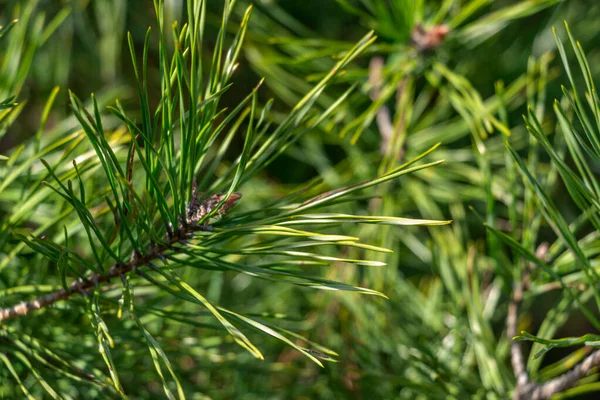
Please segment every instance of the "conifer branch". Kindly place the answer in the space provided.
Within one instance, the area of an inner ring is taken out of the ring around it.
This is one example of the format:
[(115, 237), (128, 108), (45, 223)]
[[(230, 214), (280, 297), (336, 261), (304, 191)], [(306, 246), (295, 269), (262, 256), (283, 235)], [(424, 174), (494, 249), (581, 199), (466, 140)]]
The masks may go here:
[[(384, 103), (378, 110), (376, 116), (376, 121), (379, 132), (381, 136), (380, 154), (385, 154), (390, 141), (394, 133), (394, 128), (392, 122), (389, 108)], [(383, 71), (384, 61), (382, 57), (375, 57), (371, 59), (369, 66), (369, 82), (371, 86), (370, 96), (373, 102), (378, 101), (380, 97), (381, 88), (383, 80)]]
[(596, 350), (573, 368), (560, 376), (549, 381), (539, 384), (531, 382), (519, 389), (520, 399), (542, 400), (551, 398), (555, 395), (575, 386), (580, 379), (590, 374), (594, 369), (600, 365), (600, 350)]
[[(175, 244), (185, 244), (194, 231), (203, 230), (210, 230), (212, 226), (199, 224), (206, 218), (212, 215), (222, 215), (239, 201), (241, 194), (233, 193), (228, 198), (218, 193), (199, 200), (196, 190), (196, 183), (194, 179), (192, 199), (187, 208), (187, 215), (180, 225), (178, 233), (171, 233), (171, 228), (167, 229), (167, 244), (154, 245), (149, 248), (146, 255), (134, 254), (129, 262), (115, 264), (105, 273), (94, 273), (86, 278), (80, 278), (76, 280), (69, 286), (68, 290), (62, 289), (26, 302), (21, 302), (12, 306), (0, 309), (0, 323), (5, 320), (27, 315), (31, 312), (47, 307), (57, 302), (78, 294), (83, 294), (88, 290), (113, 279), (127, 274), (149, 263), (156, 258), (161, 258), (166, 251), (173, 250)], [(221, 202), (222, 206), (218, 207)]]
[[(548, 399), (555, 395), (575, 386), (580, 379), (590, 374), (595, 367), (600, 366), (600, 350), (595, 351), (574, 367), (567, 372), (551, 380), (541, 383), (532, 382), (527, 373), (520, 343), (514, 339), (517, 334), (517, 330), (518, 308), (523, 300), (523, 295), (528, 285), (530, 271), (529, 269), (524, 273), (521, 282), (515, 284), (507, 315), (507, 334), (511, 343), (511, 362), (514, 374), (517, 381), (513, 398), (515, 400), (541, 400)], [(543, 258), (543, 252), (548, 250), (541, 245), (536, 254), (539, 258)]]
[(507, 335), (511, 343), (511, 362), (513, 370), (517, 383), (514, 396), (514, 400), (520, 400), (520, 388), (524, 387), (530, 384), (528, 375), (526, 370), (520, 343), (513, 339), (517, 334), (518, 308), (523, 299), (524, 286), (528, 273), (525, 273), (521, 281), (515, 283), (511, 300), (509, 306), (507, 316)]
[(124, 264), (115, 264), (105, 273), (94, 273), (86, 278), (80, 278), (76, 280), (69, 286), (68, 290), (61, 289), (27, 302), (21, 302), (12, 306), (0, 309), (0, 323), (9, 319), (28, 315), (31, 311), (36, 311), (49, 306), (62, 300), (67, 299), (74, 295), (80, 295), (102, 283), (108, 282), (115, 278), (125, 275), (147, 264), (151, 261), (162, 256), (166, 252), (173, 249), (173, 246), (185, 240), (193, 231), (198, 230), (198, 227), (190, 227), (188, 226), (173, 235), (167, 244), (157, 245), (149, 249), (146, 255), (134, 255), (130, 261)]

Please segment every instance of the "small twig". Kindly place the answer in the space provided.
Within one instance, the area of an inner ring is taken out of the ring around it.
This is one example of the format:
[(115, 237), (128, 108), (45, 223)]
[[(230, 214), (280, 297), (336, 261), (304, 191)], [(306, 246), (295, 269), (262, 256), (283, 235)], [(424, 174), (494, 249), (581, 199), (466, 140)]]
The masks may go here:
[[(394, 138), (398, 140), (404, 140), (404, 135), (406, 135), (405, 128), (406, 119), (407, 113), (406, 109), (399, 109), (402, 103), (402, 99), (408, 79), (406, 75), (405, 75), (400, 82), (396, 90), (396, 99), (397, 109), (401, 114), (396, 123), (394, 127)], [(398, 155), (397, 156), (398, 160), (402, 159), (404, 152), (404, 147), (403, 143), (399, 143)]]
[[(551, 380), (541, 383), (531, 382), (526, 370), (522, 351), (519, 342), (512, 340), (517, 334), (518, 307), (523, 300), (523, 295), (529, 284), (529, 276), (530, 272), (529, 267), (525, 272), (521, 281), (515, 284), (507, 316), (507, 334), (511, 343), (511, 362), (517, 382), (513, 399), (516, 400), (541, 400), (548, 399), (555, 395), (575, 386), (580, 379), (590, 374), (595, 367), (600, 366), (600, 350), (595, 351), (569, 371)], [(548, 245), (541, 245), (536, 252), (537, 258), (543, 258), (548, 249)]]
[(136, 268), (147, 264), (151, 260), (159, 257), (159, 255), (171, 249), (172, 245), (180, 241), (181, 233), (172, 238), (169, 244), (160, 245), (155, 247), (148, 255), (133, 259), (125, 264), (116, 264), (109, 269), (105, 274), (95, 273), (84, 279), (78, 279), (71, 284), (66, 292), (63, 288), (54, 292), (37, 298), (28, 302), (22, 302), (7, 308), (0, 309), (0, 323), (6, 320), (26, 315), (33, 311), (38, 310), (70, 297), (77, 294), (87, 293), (87, 290), (91, 289), (102, 283), (107, 282), (121, 275), (126, 274)]
[[(386, 154), (390, 141), (393, 135), (394, 129), (391, 118), (390, 112), (387, 106), (384, 103), (378, 110), (376, 116), (376, 121), (382, 140), (380, 148), (380, 152), (382, 155)], [(371, 86), (370, 96), (373, 102), (377, 101), (380, 97), (381, 88), (383, 80), (382, 74), (384, 63), (383, 57), (375, 57), (371, 59), (369, 66), (369, 82)]]
[[(159, 245), (152, 244), (145, 255), (134, 252), (129, 262), (115, 264), (106, 273), (94, 273), (88, 277), (75, 280), (67, 290), (62, 289), (27, 302), (22, 302), (9, 307), (0, 309), (0, 323), (6, 320), (26, 315), (33, 311), (38, 310), (70, 297), (76, 294), (86, 294), (89, 289), (96, 287), (100, 284), (134, 271), (139, 267), (150, 265), (155, 258), (164, 259), (164, 253), (168, 251), (178, 251), (174, 244), (183, 243), (197, 230), (210, 230), (210, 225), (196, 225), (202, 218), (213, 210), (224, 197), (219, 193), (206, 198), (201, 201), (194, 196), (193, 202), (188, 207), (188, 215), (186, 219), (186, 223), (182, 225), (177, 233), (173, 232), (169, 223), (167, 227), (167, 243)], [(242, 196), (238, 193), (233, 193), (215, 214), (220, 216), (235, 205)]]
[[(549, 292), (555, 290), (559, 290), (563, 288), (563, 284), (560, 282), (552, 282), (539, 286), (536, 293), (544, 293)], [(583, 292), (588, 288), (584, 284), (575, 282), (565, 282), (564, 285), (570, 288), (573, 288), (577, 290)]]
[(597, 350), (584, 359), (581, 363), (577, 364), (574, 368), (560, 376), (549, 381), (539, 384), (531, 382), (520, 388), (518, 392), (519, 396), (518, 399), (529, 400), (541, 400), (548, 399), (555, 395), (575, 386), (580, 379), (590, 374), (594, 368), (600, 365), (600, 350)]
[(521, 281), (514, 284), (513, 293), (509, 306), (507, 316), (507, 333), (508, 337), (511, 342), (511, 362), (517, 382), (515, 391), (514, 400), (521, 400), (520, 394), (521, 388), (529, 384), (529, 378), (525, 368), (525, 365), (521, 348), (519, 342), (512, 339), (517, 335), (518, 308), (523, 300), (524, 284), (528, 275), (528, 271), (526, 271)]
[[(404, 128), (406, 112), (402, 111), (402, 115), (398, 119), (396, 125), (394, 126), (389, 108), (383, 103), (376, 112), (376, 123), (381, 136), (380, 155), (386, 155), (392, 142)], [(373, 102), (378, 101), (381, 96), (381, 89), (383, 81), (383, 70), (384, 62), (382, 57), (373, 57), (369, 65), (369, 82), (371, 87), (370, 96)], [(396, 93), (396, 101), (399, 105), (407, 80), (405, 76), (398, 85)], [(399, 148), (398, 158), (402, 158), (403, 148)]]
[[(411, 33), (410, 42), (420, 53), (425, 53), (434, 50), (440, 46), (450, 31), (449, 26), (444, 24), (427, 27), (417, 24)], [(389, 108), (383, 103), (376, 112), (376, 123), (382, 139), (380, 149), (380, 154), (385, 155), (388, 151), (393, 139), (398, 133), (403, 131), (406, 117), (406, 112), (402, 110), (402, 114), (397, 120), (396, 126), (394, 126)], [(383, 85), (383, 73), (384, 61), (382, 57), (378, 56), (372, 58), (369, 65), (369, 71), (370, 97), (373, 102), (378, 101), (381, 97), (381, 89)], [(406, 82), (406, 76), (398, 85), (396, 99), (398, 105), (403, 93)], [(399, 150), (398, 158), (401, 158), (404, 151), (403, 146)]]

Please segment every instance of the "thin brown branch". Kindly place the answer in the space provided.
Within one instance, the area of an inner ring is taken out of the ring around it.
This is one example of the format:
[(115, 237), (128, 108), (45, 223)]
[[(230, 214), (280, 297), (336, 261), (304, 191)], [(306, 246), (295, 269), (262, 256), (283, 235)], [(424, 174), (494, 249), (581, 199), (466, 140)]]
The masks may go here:
[[(590, 374), (594, 368), (600, 366), (600, 350), (595, 351), (569, 371), (551, 380), (541, 383), (531, 382), (526, 370), (522, 351), (519, 342), (513, 340), (517, 333), (518, 308), (523, 300), (524, 291), (528, 287), (529, 275), (529, 269), (527, 269), (521, 281), (515, 284), (507, 316), (507, 334), (511, 343), (511, 362), (517, 382), (513, 399), (516, 400), (541, 400), (548, 399), (555, 395), (575, 386), (580, 379)], [(540, 246), (535, 253), (538, 258), (543, 258), (548, 249), (547, 244)]]
[[(129, 262), (115, 264), (105, 273), (94, 273), (88, 277), (75, 280), (67, 290), (62, 289), (27, 302), (21, 302), (9, 307), (0, 309), (0, 324), (5, 320), (27, 315), (31, 312), (44, 308), (74, 295), (85, 294), (90, 289), (96, 287), (100, 284), (134, 271), (139, 267), (150, 264), (152, 260), (162, 257), (166, 251), (173, 250), (176, 243), (185, 244), (186, 239), (195, 231), (202, 230), (211, 230), (211, 226), (198, 224), (209, 214), (213, 212), (219, 203), (224, 199), (224, 195), (219, 193), (199, 199), (194, 189), (192, 202), (188, 206), (188, 212), (186, 218), (181, 224), (178, 233), (173, 233), (169, 224), (167, 228), (167, 236), (168, 240), (167, 244), (152, 245), (145, 255), (135, 254)], [(233, 193), (214, 214), (222, 215), (235, 205), (242, 196), (238, 193)]]
[(600, 365), (600, 350), (596, 350), (573, 368), (569, 371), (558, 377), (541, 384), (530, 383), (521, 390), (521, 399), (541, 400), (550, 398), (555, 395), (575, 386), (580, 379), (590, 374), (594, 369)]
[[(544, 293), (549, 292), (555, 290), (559, 290), (563, 288), (563, 284), (560, 282), (551, 282), (538, 287), (536, 291), (538, 293)], [(585, 291), (588, 287), (584, 284), (575, 282), (564, 282), (564, 286), (575, 289), (581, 292)]]
[(147, 264), (152, 260), (160, 256), (167, 251), (173, 248), (173, 245), (185, 239), (187, 235), (193, 231), (191, 227), (170, 238), (168, 244), (159, 245), (151, 248), (146, 255), (134, 257), (128, 263), (122, 264), (116, 264), (104, 273), (95, 273), (84, 279), (78, 279), (71, 284), (66, 292), (62, 289), (27, 302), (22, 302), (6, 308), (0, 309), (0, 323), (9, 319), (27, 315), (31, 312), (47, 307), (57, 302), (68, 298), (74, 295), (80, 295), (102, 283), (107, 282), (115, 278), (128, 273)]
[[(385, 155), (394, 132), (390, 111), (386, 105), (383, 103), (376, 113), (376, 123), (381, 136), (381, 141), (380, 152)], [(384, 61), (382, 57), (375, 57), (371, 59), (369, 66), (369, 82), (371, 86), (370, 96), (373, 102), (378, 101), (381, 95), (381, 90), (383, 79), (383, 73)]]
[(517, 383), (514, 396), (514, 400), (520, 400), (521, 388), (527, 386), (529, 383), (529, 378), (525, 368), (525, 364), (520, 344), (513, 339), (517, 334), (518, 308), (523, 300), (524, 284), (528, 274), (526, 273), (520, 281), (514, 284), (513, 293), (509, 306), (507, 316), (507, 335), (511, 344), (511, 362), (513, 370)]
[(397, 112), (400, 112), (400, 116), (394, 126), (394, 133), (393, 138), (401, 143), (391, 144), (394, 146), (398, 145), (399, 147), (397, 156), (398, 160), (402, 159), (404, 152), (404, 141), (406, 133), (405, 128), (407, 113), (406, 109), (401, 109), (403, 96), (405, 93), (405, 88), (407, 84), (408, 78), (406, 74), (400, 82), (397, 88), (396, 92), (396, 96)]
[[(394, 126), (390, 110), (385, 104), (382, 104), (377, 111), (376, 116), (376, 123), (381, 136), (380, 154), (385, 155), (389, 152), (394, 140), (399, 136), (398, 134), (404, 130), (406, 112), (402, 110), (402, 113)], [(369, 65), (369, 82), (371, 87), (370, 94), (371, 100), (376, 103), (381, 97), (381, 91), (383, 80), (383, 73), (384, 61), (382, 57), (373, 57)], [(405, 76), (398, 85), (396, 92), (396, 101), (399, 105), (407, 80)], [(401, 147), (398, 154), (398, 159), (402, 158), (403, 148)]]

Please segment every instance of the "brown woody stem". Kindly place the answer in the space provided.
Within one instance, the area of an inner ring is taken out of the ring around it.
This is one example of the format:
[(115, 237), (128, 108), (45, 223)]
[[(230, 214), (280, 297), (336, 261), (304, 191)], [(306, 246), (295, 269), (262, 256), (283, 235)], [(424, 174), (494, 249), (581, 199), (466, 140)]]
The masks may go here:
[(575, 386), (580, 379), (590, 374), (594, 368), (600, 365), (600, 350), (597, 350), (591, 354), (569, 371), (551, 380), (541, 383), (531, 382), (527, 373), (520, 343), (512, 339), (517, 335), (518, 307), (523, 299), (524, 288), (528, 285), (529, 271), (524, 274), (522, 281), (515, 285), (508, 311), (507, 320), (507, 334), (511, 343), (511, 360), (513, 371), (517, 381), (513, 399), (516, 400), (542, 400), (551, 398), (555, 395)]
[(109, 270), (104, 273), (95, 273), (83, 279), (77, 279), (69, 286), (68, 290), (61, 289), (27, 302), (21, 302), (9, 307), (0, 309), (0, 323), (9, 319), (27, 315), (31, 312), (47, 307), (57, 302), (68, 298), (74, 295), (79, 295), (100, 284), (126, 274), (134, 270), (147, 264), (152, 260), (159, 257), (168, 250), (172, 249), (173, 245), (179, 243), (186, 238), (188, 234), (196, 229), (188, 227), (169, 239), (169, 243), (152, 247), (150, 249), (146, 255), (134, 257), (128, 263), (122, 264), (115, 264)]

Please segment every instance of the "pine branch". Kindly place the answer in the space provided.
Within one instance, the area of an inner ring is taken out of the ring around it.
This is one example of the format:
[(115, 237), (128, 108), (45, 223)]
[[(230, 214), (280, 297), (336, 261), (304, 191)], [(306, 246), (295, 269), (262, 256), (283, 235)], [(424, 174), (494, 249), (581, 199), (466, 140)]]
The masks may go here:
[[(90, 277), (77, 279), (69, 286), (68, 290), (62, 289), (27, 302), (22, 302), (6, 308), (0, 309), (0, 323), (5, 320), (27, 315), (31, 312), (47, 307), (59, 301), (67, 299), (74, 295), (83, 294), (88, 290), (100, 284), (125, 275), (145, 265), (149, 264), (152, 260), (163, 257), (165, 253), (174, 249), (175, 244), (184, 244), (195, 231), (212, 229), (207, 225), (197, 225), (206, 217), (212, 214), (221, 215), (236, 204), (241, 197), (240, 193), (234, 193), (227, 199), (221, 194), (212, 195), (200, 201), (197, 197), (195, 180), (192, 200), (188, 206), (186, 220), (181, 223), (178, 231), (172, 234), (168, 228), (168, 243), (151, 246), (145, 255), (134, 254), (128, 263), (116, 263), (105, 273), (93, 273)], [(217, 209), (220, 202), (223, 202), (223, 206)]]
[[(517, 334), (518, 306), (522, 303), (524, 291), (528, 288), (530, 269), (527, 269), (520, 282), (515, 284), (507, 315), (507, 334), (511, 343), (511, 363), (517, 382), (513, 398), (515, 400), (539, 400), (548, 399), (555, 395), (575, 386), (580, 379), (590, 374), (595, 367), (600, 366), (600, 350), (595, 351), (569, 371), (551, 380), (541, 383), (532, 382), (527, 373), (520, 343), (514, 339)], [(543, 257), (544, 247), (539, 247), (536, 256)]]
[[(381, 137), (380, 154), (385, 155), (391, 139), (394, 133), (394, 129), (389, 108), (384, 103), (378, 110), (376, 116), (376, 123)], [(370, 96), (373, 102), (378, 101), (381, 95), (381, 88), (383, 80), (383, 73), (384, 61), (382, 57), (375, 57), (370, 61), (369, 68), (369, 82), (371, 86)]]
[[(514, 372), (517, 379), (517, 386), (515, 391), (514, 400), (539, 400), (548, 399), (559, 393), (576, 386), (577, 382), (591, 373), (596, 367), (600, 366), (600, 350), (597, 350), (591, 354), (569, 371), (551, 380), (541, 383), (530, 382), (526, 371), (522, 353), (518, 342), (514, 340), (511, 344), (512, 363)], [(517, 304), (513, 301), (510, 305), (511, 309)], [(509, 317), (512, 312), (509, 311)]]
[(600, 365), (600, 349), (590, 355), (572, 369), (560, 376), (542, 384), (530, 383), (520, 389), (521, 399), (526, 399), (537, 400), (548, 399), (555, 395), (575, 386), (580, 379), (590, 374), (594, 368)]
[(511, 343), (511, 363), (517, 382), (514, 398), (514, 400), (520, 400), (519, 396), (520, 392), (519, 388), (524, 387), (530, 384), (528, 375), (526, 370), (520, 343), (513, 339), (517, 334), (518, 308), (523, 299), (524, 283), (526, 280), (527, 273), (520, 282), (516, 283), (514, 288), (512, 297), (509, 306), (507, 316), (507, 335)]
[(197, 228), (193, 229), (189, 227), (172, 236), (168, 244), (158, 245), (150, 248), (147, 254), (135, 256), (126, 264), (115, 264), (105, 273), (94, 273), (89, 277), (82, 279), (78, 279), (71, 284), (67, 290), (62, 289), (27, 302), (22, 302), (6, 308), (0, 309), (0, 322), (13, 318), (28, 315), (30, 312), (42, 309), (62, 300), (67, 299), (74, 295), (83, 294), (88, 290), (102, 283), (108, 282), (115, 278), (125, 275), (133, 271), (137, 268), (146, 265), (152, 260), (160, 257), (166, 252), (173, 249), (174, 245), (182, 242)]

